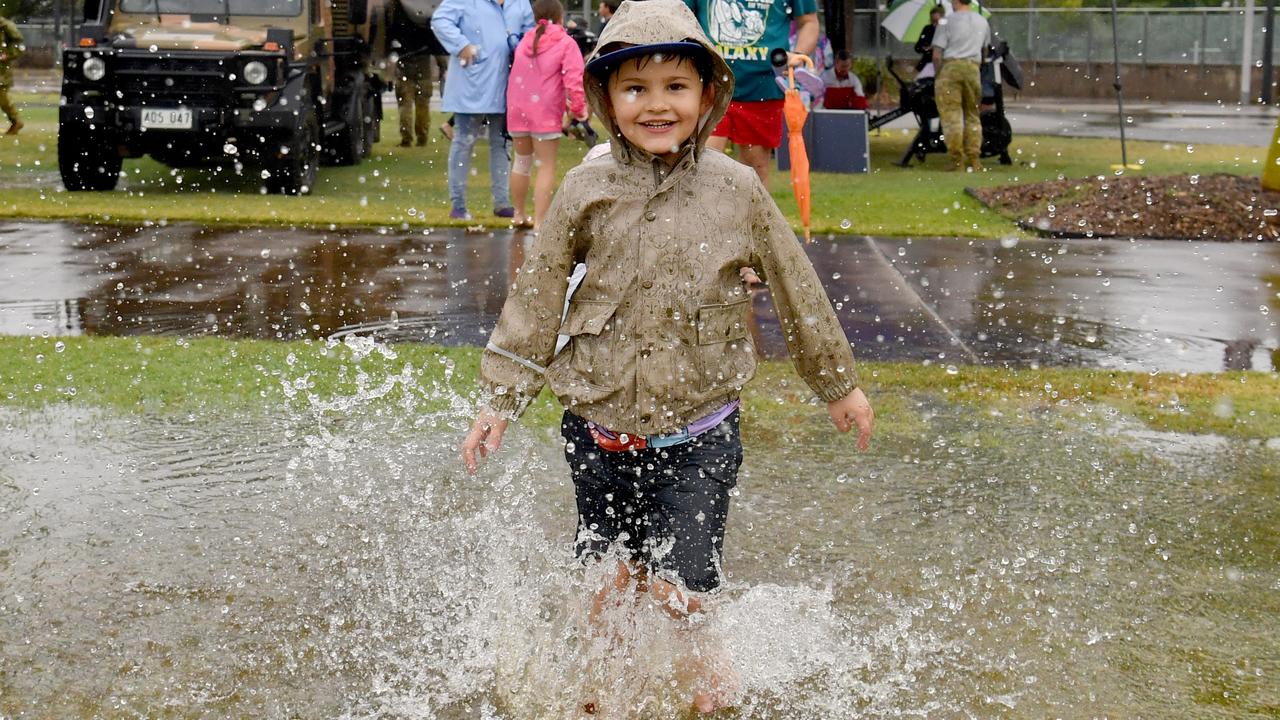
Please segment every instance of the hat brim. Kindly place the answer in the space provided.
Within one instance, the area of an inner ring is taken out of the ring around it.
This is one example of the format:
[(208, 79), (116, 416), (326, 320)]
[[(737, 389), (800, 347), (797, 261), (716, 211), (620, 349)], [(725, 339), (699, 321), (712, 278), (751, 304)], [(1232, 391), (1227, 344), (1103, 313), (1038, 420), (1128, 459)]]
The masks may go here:
[(668, 53), (685, 56), (710, 53), (709, 49), (700, 43), (690, 41), (681, 41), (677, 42), (657, 43), (629, 46), (600, 55), (594, 58), (586, 64), (586, 71), (598, 77), (605, 77), (624, 62), (633, 58), (663, 53)]

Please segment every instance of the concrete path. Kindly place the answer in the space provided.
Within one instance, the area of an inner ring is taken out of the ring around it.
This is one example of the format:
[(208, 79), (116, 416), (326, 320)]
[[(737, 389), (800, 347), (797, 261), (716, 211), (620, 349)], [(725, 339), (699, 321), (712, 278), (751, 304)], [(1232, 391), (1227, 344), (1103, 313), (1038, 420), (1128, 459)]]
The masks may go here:
[[(1277, 109), (1257, 106), (1223, 105), (1207, 103), (1125, 103), (1126, 139), (1192, 144), (1234, 144), (1264, 147), (1270, 143), (1278, 114)], [(1119, 138), (1119, 116), (1115, 103), (1070, 99), (1015, 99), (1006, 104), (1006, 113), (1016, 135), (1043, 135)], [(884, 126), (890, 129), (916, 129), (916, 124), (911, 115)]]

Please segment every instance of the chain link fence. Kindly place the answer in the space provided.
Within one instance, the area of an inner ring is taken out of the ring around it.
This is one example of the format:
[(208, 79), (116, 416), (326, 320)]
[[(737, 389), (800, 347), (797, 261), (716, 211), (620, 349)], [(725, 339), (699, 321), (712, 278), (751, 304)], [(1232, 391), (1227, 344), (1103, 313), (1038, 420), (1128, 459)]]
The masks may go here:
[[(1251, 64), (1260, 64), (1265, 40), (1263, 8), (1256, 9), (1251, 24), (1243, 9), (1227, 7), (1206, 8), (1121, 8), (1116, 16), (1121, 63), (1242, 66), (1245, 50), (1249, 51)], [(1110, 10), (1106, 8), (1037, 8), (1033, 9), (993, 9), (991, 20), (992, 29), (1006, 40), (1015, 56), (1024, 61), (1107, 63), (1112, 62), (1112, 31)], [(873, 50), (868, 43), (875, 45), (874, 54), (910, 55), (911, 47), (878, 30), (885, 11), (856, 10), (854, 20), (854, 35), (857, 55), (871, 55)], [(1253, 37), (1246, 43), (1246, 31)]]

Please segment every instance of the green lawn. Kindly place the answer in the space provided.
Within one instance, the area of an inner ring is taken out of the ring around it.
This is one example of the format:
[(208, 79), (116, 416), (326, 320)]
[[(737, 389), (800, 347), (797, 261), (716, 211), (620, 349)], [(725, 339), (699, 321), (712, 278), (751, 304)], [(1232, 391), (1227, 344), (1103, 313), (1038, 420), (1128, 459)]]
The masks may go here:
[[(406, 379), (382, 400), (403, 407), (440, 410), (474, 390), (480, 354), (476, 348), (445, 348), (414, 344), (391, 345), (395, 358), (376, 351), (359, 358), (349, 347), (308, 341), (288, 342), (160, 337), (132, 338), (46, 338), (0, 337), (0, 405), (31, 407), (67, 402), (130, 412), (179, 413), (203, 410), (272, 411), (283, 404), (303, 402), (309, 393), (328, 400), (351, 394), (359, 387), (376, 387), (394, 375)], [(925, 415), (953, 403), (986, 414), (1053, 413), (1072, 427), (1083, 421), (1106, 423), (1106, 408), (1153, 429), (1263, 440), (1280, 436), (1280, 375), (1255, 371), (1189, 375), (1072, 369), (1007, 370), (964, 366), (955, 371), (912, 363), (862, 363), (863, 386), (877, 408), (879, 433), (896, 436), (918, 435)], [(777, 435), (805, 416), (825, 416), (825, 410), (786, 362), (765, 362), (745, 395), (747, 413), (762, 436)], [(554, 399), (545, 390), (524, 421), (536, 427), (552, 427), (560, 412)]]
[[(115, 193), (66, 193), (59, 188), (56, 157), (57, 96), (14, 94), (25, 113), (27, 128), (20, 136), (0, 138), (0, 218), (61, 219), (128, 222), (189, 221), (218, 224), (273, 224), (315, 226), (451, 226), (445, 177), (447, 142), (437, 133), (426, 148), (398, 148), (395, 109), (388, 108), (382, 140), (371, 159), (358, 167), (324, 168), (313, 195), (299, 198), (261, 195), (257, 168), (247, 168), (238, 177), (233, 171), (175, 170), (146, 159), (125, 161), (128, 178)], [(910, 133), (888, 131), (872, 134), (872, 173), (865, 175), (813, 174), (813, 227), (815, 233), (859, 233), (896, 236), (1002, 237), (1019, 232), (1010, 220), (988, 210), (964, 193), (964, 188), (1110, 173), (1118, 154), (1117, 141), (1017, 135), (1011, 149), (1016, 163), (1008, 168), (993, 164), (981, 175), (944, 173), (945, 157), (931, 156), (926, 164), (905, 169), (892, 165), (909, 143)], [(1264, 149), (1240, 146), (1130, 142), (1130, 162), (1140, 162), (1148, 175), (1222, 172), (1258, 175)], [(506, 223), (489, 215), (487, 150), (482, 144), (468, 193), (477, 222), (500, 228)], [(798, 229), (800, 223), (786, 173), (774, 173), (769, 181), (773, 196)], [(558, 169), (563, 172), (576, 163), (586, 148), (579, 142), (562, 142)]]

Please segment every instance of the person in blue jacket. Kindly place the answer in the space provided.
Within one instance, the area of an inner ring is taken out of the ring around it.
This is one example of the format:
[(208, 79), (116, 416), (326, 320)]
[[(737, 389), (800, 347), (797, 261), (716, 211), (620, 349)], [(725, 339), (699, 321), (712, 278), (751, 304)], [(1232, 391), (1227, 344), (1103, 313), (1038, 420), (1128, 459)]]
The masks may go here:
[(466, 202), (466, 189), (472, 150), (481, 132), (487, 131), (490, 145), (489, 156), (491, 190), (495, 216), (514, 217), (509, 197), (509, 160), (507, 155), (505, 126), (506, 88), (512, 54), (521, 37), (535, 25), (530, 0), (444, 0), (432, 15), (431, 26), (440, 42), (450, 55), (448, 74), (450, 81), (444, 91), (443, 110), (455, 114), (455, 126), (449, 154), (448, 181), (451, 203), (451, 219), (471, 219)]

